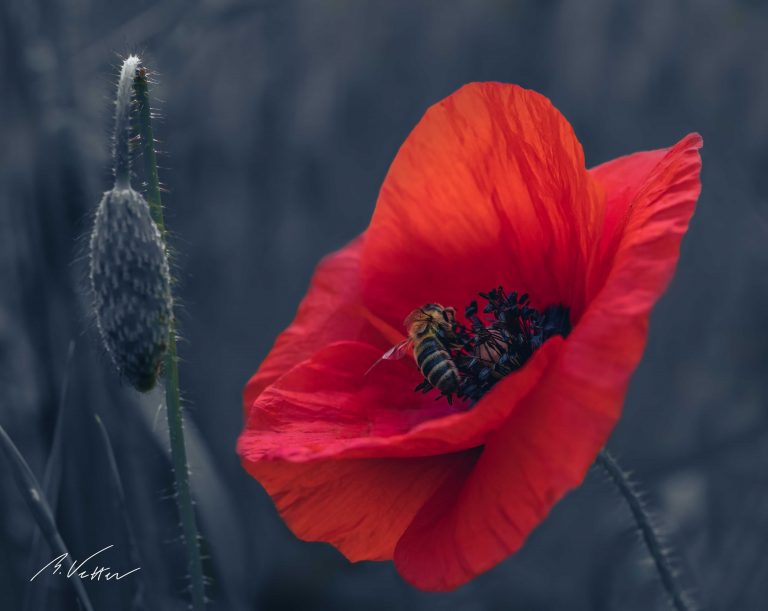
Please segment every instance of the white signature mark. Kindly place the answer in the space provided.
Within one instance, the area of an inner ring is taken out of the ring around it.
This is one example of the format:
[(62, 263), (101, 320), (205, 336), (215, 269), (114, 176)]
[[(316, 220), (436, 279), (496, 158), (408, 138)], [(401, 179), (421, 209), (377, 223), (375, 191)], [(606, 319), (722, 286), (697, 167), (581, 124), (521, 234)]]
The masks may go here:
[[(96, 566), (90, 571), (84, 568), (85, 564), (100, 554), (115, 546), (109, 545), (91, 555), (87, 558), (79, 563), (73, 560), (71, 567), (65, 573), (67, 578), (77, 577), (84, 580), (89, 579), (92, 581), (100, 581), (103, 577), (105, 581), (113, 580), (118, 581), (131, 574), (140, 570), (140, 566), (129, 571), (122, 573), (116, 571), (112, 571), (111, 567), (103, 566)], [(62, 565), (68, 556), (65, 552), (52, 560), (40, 569), (30, 580), (31, 582), (47, 569), (52, 566), (51, 574), (56, 575), (62, 575), (64, 567)]]

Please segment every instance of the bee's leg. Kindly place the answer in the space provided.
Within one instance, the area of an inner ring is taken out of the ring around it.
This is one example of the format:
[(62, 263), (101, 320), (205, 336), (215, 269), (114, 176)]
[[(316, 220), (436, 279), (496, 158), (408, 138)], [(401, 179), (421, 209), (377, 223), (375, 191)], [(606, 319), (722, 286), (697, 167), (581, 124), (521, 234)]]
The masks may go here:
[(422, 391), (423, 393), (427, 393), (428, 391), (432, 389), (432, 385), (430, 384), (428, 380), (424, 379), (420, 384), (416, 386), (414, 390), (418, 392), (418, 391)]

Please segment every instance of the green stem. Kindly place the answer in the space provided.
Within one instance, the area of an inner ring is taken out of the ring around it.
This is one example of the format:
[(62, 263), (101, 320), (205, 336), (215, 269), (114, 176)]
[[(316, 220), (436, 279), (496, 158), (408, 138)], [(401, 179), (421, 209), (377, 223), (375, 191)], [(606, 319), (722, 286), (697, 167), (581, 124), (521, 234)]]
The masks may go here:
[[(192, 607), (195, 611), (202, 611), (205, 607), (205, 598), (203, 574), (197, 526), (191, 495), (179, 389), (178, 362), (175, 331), (175, 321), (172, 319), (164, 365), (166, 407), (170, 441), (172, 462), (176, 485), (176, 498), (182, 526), (188, 560), (191, 583)], [(138, 108), (138, 126), (147, 182), (146, 189), (147, 199), (152, 216), (165, 241), (165, 233), (160, 187), (151, 118), (151, 110), (149, 100), (149, 87), (146, 70), (140, 67), (134, 80), (134, 87)]]
[(666, 552), (654, 527), (652, 521), (628, 475), (623, 471), (616, 460), (607, 450), (603, 449), (599, 454), (596, 461), (606, 472), (626, 502), (631, 512), (648, 550), (653, 560), (662, 583), (676, 610), (681, 611), (688, 611), (692, 609), (678, 583)]

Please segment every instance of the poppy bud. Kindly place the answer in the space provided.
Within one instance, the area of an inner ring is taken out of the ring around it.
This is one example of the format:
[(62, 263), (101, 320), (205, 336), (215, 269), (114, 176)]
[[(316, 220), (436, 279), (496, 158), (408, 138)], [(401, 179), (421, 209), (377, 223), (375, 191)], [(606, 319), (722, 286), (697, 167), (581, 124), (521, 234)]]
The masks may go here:
[(97, 211), (90, 241), (90, 277), (97, 323), (103, 342), (117, 368), (133, 387), (144, 393), (154, 387), (163, 356), (167, 348), (172, 316), (172, 302), (168, 261), (160, 232), (151, 217), (147, 201), (134, 189), (116, 187), (104, 194)]

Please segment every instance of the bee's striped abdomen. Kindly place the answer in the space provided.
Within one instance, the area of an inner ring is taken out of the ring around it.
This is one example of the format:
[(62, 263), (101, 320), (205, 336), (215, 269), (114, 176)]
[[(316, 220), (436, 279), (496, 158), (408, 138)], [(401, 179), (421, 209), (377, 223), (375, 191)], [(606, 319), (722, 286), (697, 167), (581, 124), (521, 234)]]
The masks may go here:
[(445, 394), (449, 394), (456, 391), (459, 385), (458, 371), (449, 353), (437, 339), (431, 335), (416, 342), (414, 353), (416, 362), (424, 377), (431, 385)]

